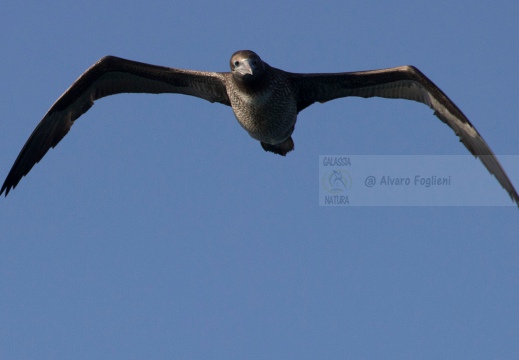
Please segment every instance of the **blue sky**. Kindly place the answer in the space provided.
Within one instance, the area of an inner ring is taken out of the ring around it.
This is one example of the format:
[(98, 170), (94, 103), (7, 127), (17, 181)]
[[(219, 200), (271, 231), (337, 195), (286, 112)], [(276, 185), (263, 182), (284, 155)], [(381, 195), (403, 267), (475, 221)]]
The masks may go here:
[[(344, 99), (310, 107), (300, 114), (294, 135), (295, 151), (284, 158), (266, 152), (240, 128), (229, 107), (181, 95), (120, 95), (101, 100), (75, 124), (68, 136), (42, 160), (8, 197), (0, 199), (0, 359), (36, 358), (41, 359), (282, 359), (364, 359), (513, 358), (519, 351), (519, 211), (513, 207), (319, 207), (318, 165), (320, 154), (392, 155), (465, 155), (467, 151), (427, 107), (412, 102), (377, 99)], [(191, 69), (227, 71), (229, 56), (238, 49), (252, 49), (271, 65), (293, 72), (341, 72), (413, 64), (423, 71), (461, 108), (497, 154), (517, 155), (519, 126), (517, 101), (519, 10), (515, 3), (497, 1), (490, 6), (469, 1), (398, 1), (390, 2), (300, 1), (150, 2), (23, 2), (6, 0), (0, 13), (1, 140), (0, 145), (0, 174), (5, 177), (26, 139), (51, 105), (81, 73), (102, 56), (110, 54), (155, 64)], [(507, 196), (495, 181), (496, 196)], [(519, 187), (519, 175), (510, 176)]]

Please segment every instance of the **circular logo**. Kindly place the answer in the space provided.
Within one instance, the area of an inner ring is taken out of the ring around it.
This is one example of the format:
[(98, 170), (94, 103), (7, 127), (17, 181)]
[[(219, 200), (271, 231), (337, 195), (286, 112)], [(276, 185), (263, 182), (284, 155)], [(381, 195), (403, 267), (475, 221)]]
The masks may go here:
[(324, 174), (321, 180), (323, 187), (330, 193), (334, 194), (338, 194), (342, 193), (351, 188), (352, 182), (351, 176), (347, 171), (340, 169), (335, 169)]

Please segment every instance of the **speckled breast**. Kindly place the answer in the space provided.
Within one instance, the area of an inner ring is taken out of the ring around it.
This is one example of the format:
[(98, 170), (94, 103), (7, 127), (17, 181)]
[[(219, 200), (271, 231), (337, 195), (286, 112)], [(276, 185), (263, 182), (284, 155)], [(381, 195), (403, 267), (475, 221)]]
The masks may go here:
[(229, 96), (234, 113), (240, 124), (254, 139), (271, 144), (277, 144), (287, 139), (292, 133), (296, 121), (297, 113), (296, 102), (291, 91), (287, 87), (281, 86), (262, 90), (261, 92), (251, 93), (243, 91), (234, 91), (230, 92)]

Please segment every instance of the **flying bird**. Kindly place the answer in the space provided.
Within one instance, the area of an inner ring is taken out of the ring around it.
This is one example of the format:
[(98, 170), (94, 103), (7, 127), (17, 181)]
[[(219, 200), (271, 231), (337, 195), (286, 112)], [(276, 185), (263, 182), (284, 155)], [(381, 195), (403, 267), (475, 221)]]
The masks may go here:
[(294, 149), (293, 133), (298, 113), (316, 102), (322, 103), (339, 98), (351, 96), (368, 98), (377, 97), (413, 100), (427, 105), (434, 110), (434, 114), (451, 128), (470, 152), (482, 162), (489, 172), (493, 174), (515, 203), (519, 205), (519, 196), (504, 170), (488, 145), (463, 113), (437, 86), (414, 66), (404, 66), (377, 70), (337, 73), (314, 73), (304, 74), (287, 72), (273, 67), (265, 62), (253, 51), (242, 50), (234, 53), (230, 60), (230, 72), (210, 72), (178, 69), (147, 64), (111, 56), (103, 57), (79, 77), (52, 106), (35, 129), (23, 147), (0, 190), (6, 196), (44, 155), (66, 135), (76, 120), (93, 106), (95, 100), (111, 95), (122, 93), (175, 93), (194, 96), (213, 102), (231, 106), (238, 121), (251, 137), (259, 141), (263, 150), (284, 156)]

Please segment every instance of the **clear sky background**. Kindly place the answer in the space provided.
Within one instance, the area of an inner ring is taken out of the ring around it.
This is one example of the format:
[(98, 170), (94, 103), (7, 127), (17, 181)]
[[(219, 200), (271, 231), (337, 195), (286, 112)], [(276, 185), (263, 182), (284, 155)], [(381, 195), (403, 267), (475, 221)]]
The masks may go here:
[[(182, 95), (120, 95), (103, 99), (78, 120), (67, 137), (43, 159), (7, 198), (0, 199), (0, 359), (456, 359), (514, 359), (519, 353), (519, 209), (511, 207), (318, 207), (318, 158), (325, 154), (422, 155), (468, 154), (451, 131), (425, 106), (413, 102), (378, 99), (344, 99), (310, 107), (300, 114), (294, 135), (295, 151), (284, 158), (266, 152), (240, 128), (229, 107)], [(199, 70), (228, 71), (229, 56), (238, 49), (252, 49), (273, 66), (295, 72), (334, 72), (373, 69), (411, 64), (422, 70), (462, 109), (497, 154), (519, 155), (518, 47), (519, 41), (519, 10), (516, 2), (430, 1), (201, 1), (156, 1), (25, 2), (4, 0), (0, 14), (0, 125), (0, 174), (3, 180), (30, 133), (56, 99), (85, 70), (103, 55), (110, 54), (155, 64)], [(519, 186), (517, 164), (504, 164), (514, 183)], [(506, 199), (507, 195), (495, 181), (493, 192)], [(489, 176), (485, 168), (473, 159), (482, 176)]]

